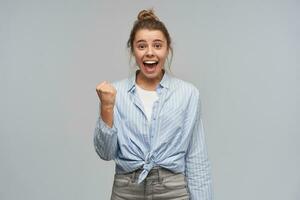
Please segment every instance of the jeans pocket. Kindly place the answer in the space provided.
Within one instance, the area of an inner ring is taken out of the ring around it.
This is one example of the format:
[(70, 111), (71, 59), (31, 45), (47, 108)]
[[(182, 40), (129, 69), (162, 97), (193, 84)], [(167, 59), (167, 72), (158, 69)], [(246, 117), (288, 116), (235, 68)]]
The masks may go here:
[(185, 176), (181, 173), (177, 173), (179, 174), (175, 174), (167, 177), (164, 177), (162, 183), (165, 188), (172, 190), (181, 189), (186, 188), (187, 184), (186, 183)]
[(130, 181), (130, 177), (129, 177), (125, 175), (119, 174), (115, 174), (114, 181), (114, 186), (119, 187), (127, 187), (129, 185)]

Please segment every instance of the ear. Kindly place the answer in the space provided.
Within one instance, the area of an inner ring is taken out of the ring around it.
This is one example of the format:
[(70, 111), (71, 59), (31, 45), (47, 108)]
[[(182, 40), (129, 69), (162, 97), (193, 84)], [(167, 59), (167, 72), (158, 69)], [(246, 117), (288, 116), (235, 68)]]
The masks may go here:
[(132, 57), (135, 57), (135, 53), (134, 49), (132, 49), (130, 48), (129, 52)]
[(170, 48), (167, 48), (167, 55), (166, 53), (167, 57), (169, 56), (171, 51)]
[(174, 48), (170, 47), (168, 49), (168, 56), (171, 55), (172, 57), (173, 53), (173, 49)]

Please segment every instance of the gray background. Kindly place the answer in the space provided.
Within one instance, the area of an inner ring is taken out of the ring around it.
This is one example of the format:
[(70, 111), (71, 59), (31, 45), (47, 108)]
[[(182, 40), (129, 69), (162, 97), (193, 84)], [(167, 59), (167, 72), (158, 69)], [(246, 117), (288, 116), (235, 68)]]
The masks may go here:
[(300, 147), (299, 108), (300, 96), (299, 92), (300, 8), (299, 1), (276, 1), (256, 0), (235, 1), (231, 0), (199, 1), (179, 1), (174, 0), (156, 1), (113, 1), (81, 0), (68, 1), (54, 0), (34, 1), (0, 0), (0, 110), (0, 200), (59, 200), (109, 199), (113, 179), (114, 163), (100, 160), (93, 149), (92, 137), (98, 110), (98, 101), (95, 91), (96, 84), (104, 80), (113, 81), (127, 77), (132, 70), (126, 45), (130, 30), (139, 10), (154, 7), (158, 16), (165, 22), (173, 38), (175, 51), (172, 70), (175, 75), (196, 85), (200, 90), (203, 103), (204, 121), (210, 158), (212, 162), (215, 196), (215, 200), (300, 200)]

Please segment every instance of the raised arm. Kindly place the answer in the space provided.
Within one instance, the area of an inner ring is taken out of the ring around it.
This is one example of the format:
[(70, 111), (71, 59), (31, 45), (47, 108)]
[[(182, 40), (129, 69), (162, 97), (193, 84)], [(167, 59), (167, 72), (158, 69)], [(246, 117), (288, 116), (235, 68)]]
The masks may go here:
[(95, 149), (98, 155), (104, 160), (111, 160), (115, 158), (117, 150), (117, 129), (114, 125), (113, 118), (114, 120), (114, 109), (116, 94), (116, 89), (108, 82), (105, 81), (96, 86), (96, 91), (100, 100), (99, 107), (99, 113), (100, 113), (95, 130), (94, 135), (94, 143)]

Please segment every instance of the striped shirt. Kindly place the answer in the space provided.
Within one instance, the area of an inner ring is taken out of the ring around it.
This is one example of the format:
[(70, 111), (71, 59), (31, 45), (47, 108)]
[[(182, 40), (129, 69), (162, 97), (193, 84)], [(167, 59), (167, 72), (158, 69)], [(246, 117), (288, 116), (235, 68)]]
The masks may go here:
[(113, 127), (111, 128), (106, 125), (100, 117), (98, 117), (94, 135), (94, 143), (95, 149), (99, 156), (104, 160), (114, 160), (116, 164), (116, 173), (120, 174), (130, 172), (140, 168), (144, 169), (139, 177), (138, 182), (141, 183), (146, 177), (149, 171), (155, 166), (159, 166), (170, 170), (174, 172), (182, 172), (187, 178), (187, 184), (191, 200), (212, 200), (212, 194), (211, 167), (208, 158), (202, 121), (201, 116), (201, 107), (198, 89), (191, 84), (176, 78), (165, 72), (163, 77), (156, 89), (158, 96), (158, 100), (154, 102), (151, 118), (147, 119), (142, 103), (136, 91), (135, 75), (123, 80), (113, 83), (117, 91), (114, 112)]

